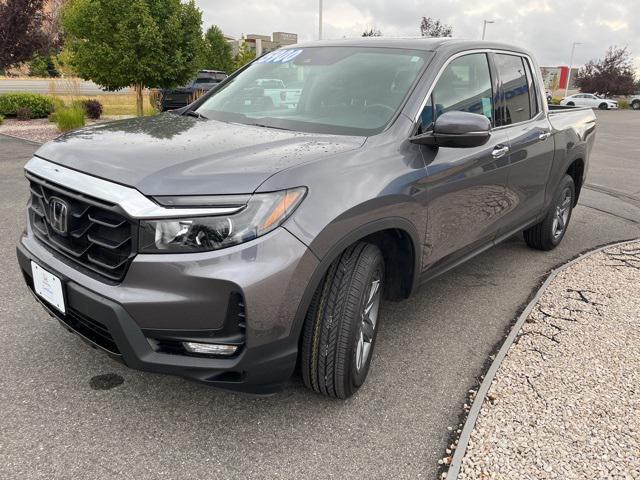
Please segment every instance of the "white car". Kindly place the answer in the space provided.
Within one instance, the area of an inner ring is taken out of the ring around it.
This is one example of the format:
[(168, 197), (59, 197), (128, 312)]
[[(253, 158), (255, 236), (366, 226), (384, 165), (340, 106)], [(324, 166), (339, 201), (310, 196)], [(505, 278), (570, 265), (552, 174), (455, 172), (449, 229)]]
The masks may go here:
[(610, 99), (602, 98), (594, 94), (581, 93), (579, 94), (571, 95), (561, 100), (560, 105), (583, 107), (599, 108), (603, 110), (610, 109), (618, 109), (618, 102)]
[(635, 110), (640, 110), (640, 95), (634, 95), (629, 99), (629, 103), (631, 107)]

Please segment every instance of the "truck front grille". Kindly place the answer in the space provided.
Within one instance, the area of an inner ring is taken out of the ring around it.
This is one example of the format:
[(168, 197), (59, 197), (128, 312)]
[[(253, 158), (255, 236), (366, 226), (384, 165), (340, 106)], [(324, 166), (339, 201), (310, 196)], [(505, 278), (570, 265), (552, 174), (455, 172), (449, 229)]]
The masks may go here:
[(83, 268), (114, 282), (121, 282), (135, 254), (135, 242), (137, 235), (136, 223), (128, 219), (116, 205), (70, 190), (27, 172), (27, 177), (30, 183), (31, 197), (29, 204), (29, 221), (35, 236), (45, 245)]

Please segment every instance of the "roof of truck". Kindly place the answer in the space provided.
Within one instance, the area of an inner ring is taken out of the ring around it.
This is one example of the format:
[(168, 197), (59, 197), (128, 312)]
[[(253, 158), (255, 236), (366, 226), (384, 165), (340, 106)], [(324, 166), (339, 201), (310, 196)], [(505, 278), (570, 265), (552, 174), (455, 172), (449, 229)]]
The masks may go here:
[(473, 40), (444, 37), (425, 37), (403, 38), (373, 37), (356, 37), (356, 38), (333, 40), (327, 40), (304, 42), (288, 46), (285, 48), (302, 48), (326, 46), (378, 47), (381, 48), (393, 48), (408, 49), (430, 51), (436, 51), (443, 47), (459, 50), (484, 49), (488, 48), (527, 53), (527, 50), (508, 44), (489, 41)]

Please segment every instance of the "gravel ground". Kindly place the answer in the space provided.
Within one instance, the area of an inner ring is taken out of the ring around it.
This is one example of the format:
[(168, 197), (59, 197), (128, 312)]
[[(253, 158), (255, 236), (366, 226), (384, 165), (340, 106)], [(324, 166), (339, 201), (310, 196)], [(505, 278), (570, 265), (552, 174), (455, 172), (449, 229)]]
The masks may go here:
[[(0, 134), (4, 134), (39, 143), (45, 143), (56, 138), (60, 135), (55, 123), (51, 123), (48, 119), (34, 119), (27, 121), (20, 121), (12, 118), (10, 119), (5, 119), (3, 124), (0, 127)], [(97, 121), (86, 119), (86, 126), (98, 123), (102, 123), (122, 118), (127, 118), (127, 116), (111, 116), (109, 117), (104, 117)]]
[(527, 320), (494, 379), (472, 434), (458, 479), (604, 479), (640, 479), (640, 336), (640, 242), (611, 248), (590, 256), (568, 268), (557, 276), (543, 295)]

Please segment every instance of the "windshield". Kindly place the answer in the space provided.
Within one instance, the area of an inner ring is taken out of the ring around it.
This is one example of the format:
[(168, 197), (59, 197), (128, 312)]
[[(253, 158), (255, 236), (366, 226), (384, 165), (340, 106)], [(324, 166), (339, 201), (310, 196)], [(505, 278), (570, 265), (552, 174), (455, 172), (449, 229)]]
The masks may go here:
[(398, 49), (350, 47), (312, 47), (301, 49), (283, 49), (272, 52), (260, 58), (209, 97), (196, 111), (205, 117), (224, 121), (306, 132), (352, 135), (370, 135), (380, 132), (392, 119), (429, 58), (430, 52)]

